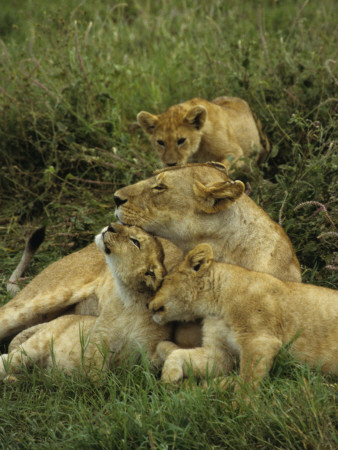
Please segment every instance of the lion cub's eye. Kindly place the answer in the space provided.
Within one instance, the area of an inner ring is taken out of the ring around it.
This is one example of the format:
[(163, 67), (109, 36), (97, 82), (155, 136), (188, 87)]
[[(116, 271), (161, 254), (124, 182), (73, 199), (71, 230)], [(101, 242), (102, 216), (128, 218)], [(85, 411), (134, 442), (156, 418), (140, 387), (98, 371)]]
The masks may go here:
[(185, 143), (186, 139), (187, 138), (181, 138), (177, 140), (177, 145), (181, 145)]
[(157, 142), (160, 146), (164, 146), (165, 144), (163, 140), (157, 140)]
[(131, 241), (139, 248), (140, 248), (140, 242), (137, 240), (133, 238), (130, 238)]

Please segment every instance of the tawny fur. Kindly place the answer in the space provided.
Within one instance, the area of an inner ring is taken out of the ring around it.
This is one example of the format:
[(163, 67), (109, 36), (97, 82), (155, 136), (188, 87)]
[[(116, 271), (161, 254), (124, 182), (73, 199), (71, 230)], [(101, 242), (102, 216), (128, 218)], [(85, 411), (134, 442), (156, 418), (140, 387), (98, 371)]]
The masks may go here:
[[(67, 311), (82, 314), (98, 315), (101, 306), (114, 288), (114, 280), (103, 256), (95, 244), (91, 244), (79, 251), (66, 256), (47, 267), (39, 274), (11, 300), (0, 308), (0, 340), (13, 335), (27, 327), (53, 319), (63, 314)], [(94, 306), (88, 310), (88, 303), (91, 298)]]
[[(138, 122), (148, 136), (154, 148), (157, 149), (164, 165), (169, 166), (191, 162), (202, 162), (215, 161), (223, 163), (228, 170), (232, 167), (242, 164), (241, 158), (247, 158), (254, 154), (256, 159), (264, 159), (269, 149), (269, 145), (266, 137), (262, 131), (260, 123), (256, 121), (247, 102), (241, 99), (233, 97), (220, 97), (210, 102), (201, 98), (195, 98), (170, 107), (160, 115), (154, 115), (142, 110), (137, 116)], [(261, 144), (263, 140), (266, 147)]]
[[(2, 355), (0, 362), (0, 377), (4, 378), (9, 374), (19, 371), (22, 363), (27, 364), (36, 363), (43, 367), (52, 367), (54, 361), (59, 368), (67, 372), (84, 365), (86, 369), (91, 367), (107, 369), (111, 359), (116, 363), (134, 348), (138, 353), (141, 348), (153, 364), (159, 365), (160, 361), (156, 353), (156, 347), (159, 342), (171, 337), (172, 325), (161, 327), (153, 321), (147, 307), (148, 301), (160, 284), (166, 271), (164, 264), (164, 251), (160, 241), (138, 228), (112, 224), (96, 237), (96, 243), (103, 257), (103, 263), (107, 269), (104, 277), (99, 278), (102, 292), (97, 295), (104, 300), (100, 317), (77, 315), (65, 315), (45, 324), (39, 324), (20, 333), (9, 346), (10, 355)], [(172, 266), (172, 258), (177, 261), (177, 249), (171, 245), (167, 265)], [(90, 266), (83, 260), (84, 270), (89, 270)], [(178, 348), (173, 343), (171, 348)]]
[(165, 278), (161, 287), (149, 305), (149, 309), (153, 312), (155, 322), (162, 325), (174, 320), (187, 320), (204, 319), (203, 336), (203, 347), (190, 350), (177, 350), (171, 353), (164, 365), (162, 378), (167, 381), (177, 382), (185, 375), (187, 363), (191, 363), (196, 374), (205, 365), (205, 348), (211, 340), (216, 355), (222, 353), (224, 344), (232, 353), (234, 358), (240, 357), (240, 375), (244, 382), (251, 382), (253, 387), (268, 373), (278, 352), (283, 344), (290, 344), (290, 352), (299, 360), (320, 368), (325, 373), (338, 373), (338, 291), (309, 284), (281, 281), (271, 275), (247, 270), (241, 267), (213, 261), (213, 251), (208, 244), (201, 244), (187, 254), (184, 261)]
[[(44, 323), (65, 314), (87, 315), (98, 316), (106, 303), (111, 301), (111, 297), (116, 290), (116, 283), (102, 253), (94, 243), (81, 250), (64, 257), (49, 266), (39, 274), (20, 292), (11, 300), (0, 308), (0, 340), (12, 336), (21, 331), (36, 324)], [(170, 268), (182, 258), (182, 252), (170, 242), (164, 239), (160, 239), (165, 255), (165, 266)], [(175, 332), (175, 341), (181, 347), (189, 347), (200, 342), (200, 334), (191, 332), (191, 336), (181, 333), (179, 324)]]

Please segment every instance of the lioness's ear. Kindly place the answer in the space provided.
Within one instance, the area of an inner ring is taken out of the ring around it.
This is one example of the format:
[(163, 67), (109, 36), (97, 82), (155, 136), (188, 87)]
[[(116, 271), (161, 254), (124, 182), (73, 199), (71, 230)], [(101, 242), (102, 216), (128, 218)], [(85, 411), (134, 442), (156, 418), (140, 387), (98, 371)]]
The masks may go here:
[(205, 122), (207, 115), (207, 113), (206, 108), (200, 105), (195, 105), (197, 106), (192, 107), (187, 113), (184, 118), (184, 121), (193, 126), (195, 129), (200, 130), (203, 126)]
[(213, 257), (213, 251), (210, 245), (205, 243), (197, 245), (193, 250), (189, 252), (185, 258), (185, 261), (191, 269), (197, 272), (201, 273), (205, 271), (210, 265), (212, 261)]
[(158, 265), (150, 265), (145, 273), (145, 282), (146, 286), (154, 291), (157, 291), (163, 279), (166, 274), (164, 267), (158, 264)]
[(202, 198), (206, 201), (200, 203), (200, 207), (203, 212), (210, 213), (215, 213), (219, 211), (223, 210), (230, 206), (230, 204), (238, 199), (243, 193), (245, 188), (243, 182), (238, 180), (232, 181), (217, 182), (211, 185), (206, 186), (201, 183), (196, 181), (193, 187), (195, 195)]
[(143, 111), (142, 111), (137, 114), (137, 120), (139, 124), (147, 134), (153, 134), (154, 129), (158, 121), (158, 117), (147, 112)]

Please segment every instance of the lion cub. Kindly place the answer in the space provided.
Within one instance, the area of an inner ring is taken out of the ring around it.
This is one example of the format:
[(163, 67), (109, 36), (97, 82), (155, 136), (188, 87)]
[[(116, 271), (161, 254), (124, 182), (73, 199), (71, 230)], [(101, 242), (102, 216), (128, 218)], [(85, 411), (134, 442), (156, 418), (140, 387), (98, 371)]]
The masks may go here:
[[(247, 157), (256, 152), (256, 160), (264, 159), (269, 149), (269, 145), (266, 137), (261, 130), (260, 122), (256, 122), (249, 106), (244, 100), (233, 97), (220, 97), (210, 102), (201, 98), (194, 98), (185, 102), (172, 106), (160, 115), (154, 115), (142, 110), (137, 116), (137, 121), (149, 137), (154, 148), (158, 149), (161, 159), (165, 166), (171, 166), (193, 162), (203, 162), (214, 161), (223, 163), (228, 170), (234, 165), (240, 166), (242, 157)], [(266, 142), (267, 148), (263, 147), (261, 140)]]
[[(46, 322), (65, 314), (87, 315), (98, 316), (103, 308), (105, 303), (110, 301), (112, 293), (116, 288), (114, 278), (103, 254), (93, 242), (80, 250), (70, 254), (56, 261), (47, 267), (40, 273), (11, 300), (0, 308), (0, 340), (12, 337), (19, 332), (34, 325)], [(182, 259), (182, 252), (168, 240), (159, 238), (165, 254), (164, 264), (167, 270)]]
[[(4, 378), (10, 373), (19, 372), (22, 363), (29, 364), (36, 363), (43, 367), (52, 367), (54, 363), (68, 373), (77, 367), (92, 365), (101, 368), (107, 368), (111, 357), (117, 363), (130, 349), (143, 349), (152, 363), (158, 365), (160, 361), (156, 354), (156, 347), (159, 342), (171, 336), (172, 326), (159, 326), (152, 319), (147, 307), (150, 297), (159, 286), (166, 271), (164, 264), (164, 252), (160, 241), (137, 227), (127, 227), (117, 224), (112, 224), (95, 237), (95, 242), (104, 255), (111, 273), (115, 281), (116, 288), (110, 291), (110, 298), (105, 304), (99, 317), (79, 315), (68, 315), (60, 317), (48, 323), (40, 324), (23, 331), (12, 341), (9, 348), (10, 354), (0, 357), (0, 377)], [(107, 359), (101, 350), (103, 343), (108, 352)], [(107, 277), (108, 289), (112, 287)]]
[[(327, 288), (306, 284), (282, 281), (268, 274), (248, 270), (241, 267), (213, 261), (213, 252), (209, 244), (200, 244), (190, 251), (183, 262), (167, 276), (149, 307), (155, 322), (162, 325), (173, 320), (193, 320), (197, 318), (204, 318), (204, 332), (203, 341), (207, 343), (213, 340), (216, 347), (226, 342), (234, 356), (240, 355), (240, 375), (245, 382), (252, 382), (254, 388), (269, 371), (278, 352), (283, 344), (291, 343), (290, 350), (299, 360), (309, 363), (313, 367), (320, 366), (324, 373), (338, 373), (338, 292)], [(187, 350), (174, 350), (166, 361), (163, 370), (163, 379), (170, 381), (178, 381), (183, 375), (185, 362), (191, 362), (196, 371), (203, 354), (203, 348)], [(211, 320), (215, 328), (208, 328), (208, 323)]]

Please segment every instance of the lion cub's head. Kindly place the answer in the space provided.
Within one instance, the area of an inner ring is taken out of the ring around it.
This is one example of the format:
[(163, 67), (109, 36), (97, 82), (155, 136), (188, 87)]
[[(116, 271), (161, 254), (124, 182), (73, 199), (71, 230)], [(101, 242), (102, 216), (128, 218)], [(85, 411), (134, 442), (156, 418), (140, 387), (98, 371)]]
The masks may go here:
[(207, 111), (205, 107), (201, 105), (195, 105), (188, 108), (180, 104), (171, 107), (163, 113), (159, 115), (154, 115), (142, 110), (137, 116), (137, 120), (139, 124), (147, 134), (154, 148), (158, 150), (162, 162), (167, 166), (172, 166), (186, 163), (189, 157), (198, 151), (202, 136), (202, 131), (207, 115)]
[(209, 274), (210, 267), (213, 260), (213, 249), (207, 244), (200, 244), (188, 253), (183, 261), (169, 274), (165, 277), (161, 287), (157, 292), (154, 298), (149, 304), (149, 309), (153, 314), (153, 318), (155, 322), (161, 325), (173, 320), (184, 321), (193, 321), (203, 317), (203, 309), (208, 307), (209, 299), (212, 298), (212, 283)]
[(159, 286), (166, 272), (163, 262), (164, 260), (164, 254), (162, 246), (158, 239), (139, 228), (134, 226), (129, 227), (114, 223), (103, 229), (102, 232), (95, 237), (95, 242), (100, 250), (104, 253), (108, 264), (117, 280), (123, 283), (129, 288), (141, 291), (148, 289), (155, 291)]

